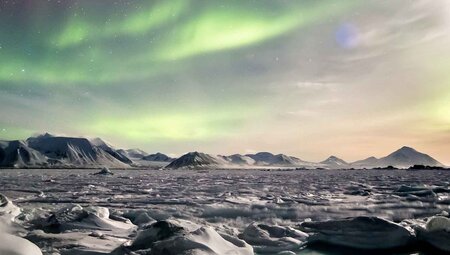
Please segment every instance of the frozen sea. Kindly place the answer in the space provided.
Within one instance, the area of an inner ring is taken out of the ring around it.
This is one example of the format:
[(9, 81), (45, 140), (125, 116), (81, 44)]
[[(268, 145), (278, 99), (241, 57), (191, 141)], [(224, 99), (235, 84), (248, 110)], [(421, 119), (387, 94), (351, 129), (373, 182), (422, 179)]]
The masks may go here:
[[(7, 197), (23, 211), (16, 222), (19, 234), (23, 236), (33, 236), (37, 229), (43, 229), (40, 220), (69, 205), (96, 206), (109, 208), (110, 214), (125, 218), (135, 212), (145, 212), (147, 217), (158, 221), (172, 218), (186, 220), (204, 226), (210, 226), (218, 232), (237, 237), (253, 222), (295, 228), (300, 222), (332, 220), (358, 216), (377, 216), (395, 222), (423, 220), (434, 215), (450, 212), (450, 171), (362, 170), (300, 170), (294, 171), (268, 170), (111, 170), (115, 175), (93, 175), (99, 170), (49, 169), (13, 169), (0, 171), (0, 193)], [(80, 243), (79, 238), (77, 245), (71, 245), (70, 237), (58, 242), (37, 242), (44, 254), (84, 254), (78, 251), (96, 251), (94, 245)], [(370, 254), (354, 250), (339, 249), (320, 245), (293, 250), (297, 254)], [(98, 249), (98, 253), (84, 253), (87, 254), (107, 254), (108, 247), (125, 242), (133, 237), (133, 230), (124, 234), (111, 234), (110, 242)], [(373, 254), (433, 254), (411, 248), (409, 251), (379, 252)], [(255, 248), (256, 254), (265, 253), (264, 248)], [(52, 238), (63, 234), (58, 232)], [(104, 239), (109, 239), (106, 232)]]

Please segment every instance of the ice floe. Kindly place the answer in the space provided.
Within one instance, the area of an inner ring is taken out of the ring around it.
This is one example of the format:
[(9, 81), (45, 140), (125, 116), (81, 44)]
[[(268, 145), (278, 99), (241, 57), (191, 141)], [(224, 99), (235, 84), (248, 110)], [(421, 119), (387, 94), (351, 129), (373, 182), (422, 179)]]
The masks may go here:
[(114, 174), (109, 168), (105, 167), (104, 167), (98, 172), (93, 174), (96, 175), (114, 175)]
[(257, 252), (266, 253), (280, 252), (300, 249), (306, 242), (308, 234), (292, 228), (290, 227), (274, 226), (263, 224), (252, 223), (247, 227), (239, 237), (245, 241), (253, 246)]
[(2, 194), (0, 194), (0, 225), (3, 221), (3, 224), (7, 224), (15, 219), (21, 212), (20, 208), (19, 208), (12, 203), (7, 197)]
[(240, 239), (224, 234), (221, 235), (212, 228), (198, 225), (187, 221), (179, 220), (167, 220), (165, 221), (159, 221), (150, 225), (139, 233), (136, 238), (128, 246), (126, 245), (116, 250), (114, 254), (123, 254), (127, 250), (136, 251), (140, 254), (163, 255), (173, 255), (177, 254), (181, 255), (200, 254), (223, 254), (250, 255), (254, 254), (252, 247)]
[(43, 229), (53, 232), (63, 232), (69, 230), (98, 230), (117, 231), (130, 230), (136, 227), (128, 220), (124, 219), (118, 222), (117, 215), (115, 220), (110, 218), (110, 214), (108, 209), (104, 207), (88, 206), (90, 207), (83, 207), (77, 204), (71, 204), (61, 209), (54, 213), (49, 217), (42, 221), (42, 225)]
[(429, 219), (424, 227), (416, 226), (417, 237), (421, 240), (426, 242), (436, 248), (450, 253), (450, 219), (446, 217), (442, 216), (434, 216)]
[(15, 219), (21, 212), (20, 208), (14, 205), (7, 197), (0, 193), (0, 255), (42, 255), (40, 249), (35, 245), (29, 241), (23, 238), (8, 233), (11, 228), (11, 224)]
[(393, 222), (377, 217), (362, 217), (357, 217), (339, 220), (333, 220), (318, 222), (304, 222), (300, 224), (300, 228), (307, 232), (314, 233), (308, 238), (308, 242), (321, 242), (335, 245), (339, 245), (353, 248), (364, 249), (389, 249), (402, 247), (408, 245), (412, 241), (414, 236), (409, 230), (402, 226)]
[[(99, 169), (77, 170), (16, 169), (0, 171), (0, 192), (7, 196), (0, 196), (0, 218), (10, 224), (7, 234), (26, 239), (37, 245), (44, 255), (157, 254), (190, 254), (223, 254), (227, 252), (242, 254), (322, 254), (343, 254), (336, 251), (344, 249), (323, 244), (337, 244), (360, 249), (356, 254), (366, 254), (368, 249), (387, 249), (403, 246), (399, 251), (414, 254), (428, 251), (432, 246), (448, 253), (446, 231), (441, 222), (448, 218), (450, 195), (450, 174), (446, 172), (424, 171), (405, 172), (380, 170), (354, 171), (289, 171), (225, 170), (203, 171), (180, 170), (160, 171), (125, 170), (113, 169), (114, 175), (93, 175)], [(154, 237), (158, 222), (168, 222), (183, 229), (172, 232), (167, 238)], [(378, 217), (370, 220), (361, 220), (360, 216)], [(410, 230), (411, 226), (415, 226), (417, 237)], [(297, 225), (309, 217), (311, 222)], [(326, 220), (331, 225), (319, 225)], [(307, 238), (302, 231), (311, 235)], [(408, 236), (412, 242), (405, 242)], [(433, 219), (438, 215), (440, 220)]]
[(3, 255), (42, 255), (42, 253), (38, 247), (34, 244), (27, 240), (23, 238), (2, 232), (1, 227), (0, 230), (0, 254)]

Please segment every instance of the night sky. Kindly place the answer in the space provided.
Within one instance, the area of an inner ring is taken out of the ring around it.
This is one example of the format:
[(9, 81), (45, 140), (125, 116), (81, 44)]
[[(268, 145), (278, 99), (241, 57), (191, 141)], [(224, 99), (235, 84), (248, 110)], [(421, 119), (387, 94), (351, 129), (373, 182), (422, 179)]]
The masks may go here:
[(61, 135), (99, 137), (121, 148), (140, 148), (150, 152), (160, 151), (174, 155), (195, 150), (218, 154), (264, 151), (294, 155), (306, 160), (320, 160), (332, 154), (350, 161), (371, 156), (382, 156), (406, 144), (429, 154), (450, 165), (450, 0), (335, 1), (211, 0), (118, 1), (98, 0), (0, 0), (0, 139), (22, 139), (35, 134), (47, 132)]

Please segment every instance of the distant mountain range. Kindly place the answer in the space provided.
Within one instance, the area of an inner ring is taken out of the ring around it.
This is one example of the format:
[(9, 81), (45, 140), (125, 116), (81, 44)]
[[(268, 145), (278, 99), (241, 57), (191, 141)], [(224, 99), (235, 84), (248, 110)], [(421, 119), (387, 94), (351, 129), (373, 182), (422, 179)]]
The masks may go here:
[(328, 169), (348, 169), (352, 168), (356, 169), (383, 168), (390, 166), (397, 168), (408, 168), (415, 165), (419, 165), (439, 167), (444, 167), (441, 163), (426, 154), (421, 153), (409, 147), (405, 146), (383, 158), (378, 159), (374, 157), (367, 158), (367, 159), (349, 163), (335, 156), (331, 156), (325, 160), (318, 163), (305, 161), (298, 158), (280, 154), (275, 155), (268, 152), (262, 152), (254, 154), (248, 154), (244, 155), (236, 154), (229, 156), (224, 156), (220, 155), (216, 156), (198, 152), (190, 152), (171, 162), (166, 168), (172, 169), (183, 168), (206, 168), (210, 167), (231, 168), (246, 168), (269, 167), (283, 167), (296, 168), (315, 169), (319, 168)]
[(155, 158), (152, 161), (151, 156), (140, 150), (126, 150), (116, 149), (99, 138), (91, 139), (72, 137), (66, 137), (54, 136), (47, 133), (35, 137), (31, 137), (23, 141), (18, 140), (12, 141), (0, 141), (0, 167), (10, 167), (21, 168), (25, 167), (74, 168), (93, 168), (105, 166), (113, 168), (128, 168), (143, 165), (148, 166), (153, 161), (164, 161), (166, 163), (172, 159), (162, 154), (155, 154)]
[(221, 155), (212, 155), (200, 152), (190, 152), (175, 159), (161, 153), (149, 154), (139, 149), (118, 149), (98, 138), (92, 139), (73, 137), (54, 136), (46, 133), (35, 137), (31, 137), (25, 140), (0, 141), (0, 167), (19, 168), (45, 167), (50, 168), (95, 168), (99, 167), (122, 168), (144, 167), (174, 169), (226, 168), (265, 168), (269, 167), (284, 168), (325, 169), (345, 169), (382, 168), (390, 166), (398, 168), (407, 168), (414, 165), (420, 165), (436, 167), (442, 167), (442, 164), (428, 155), (417, 151), (412, 148), (406, 146), (382, 158), (370, 157), (366, 159), (349, 163), (335, 156), (331, 156), (325, 160), (317, 163), (305, 161), (296, 157), (280, 154), (273, 154), (269, 152), (261, 152), (254, 154), (235, 154), (227, 156)]

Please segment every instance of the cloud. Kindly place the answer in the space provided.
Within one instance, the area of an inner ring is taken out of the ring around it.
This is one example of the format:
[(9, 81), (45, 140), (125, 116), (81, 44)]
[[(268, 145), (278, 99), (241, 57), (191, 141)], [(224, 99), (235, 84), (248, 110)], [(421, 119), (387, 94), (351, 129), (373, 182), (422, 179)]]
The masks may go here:
[(337, 90), (339, 85), (338, 83), (328, 82), (307, 81), (301, 81), (303, 82), (297, 82), (295, 85), (296, 88), (300, 89), (300, 91), (307, 91), (328, 92)]

